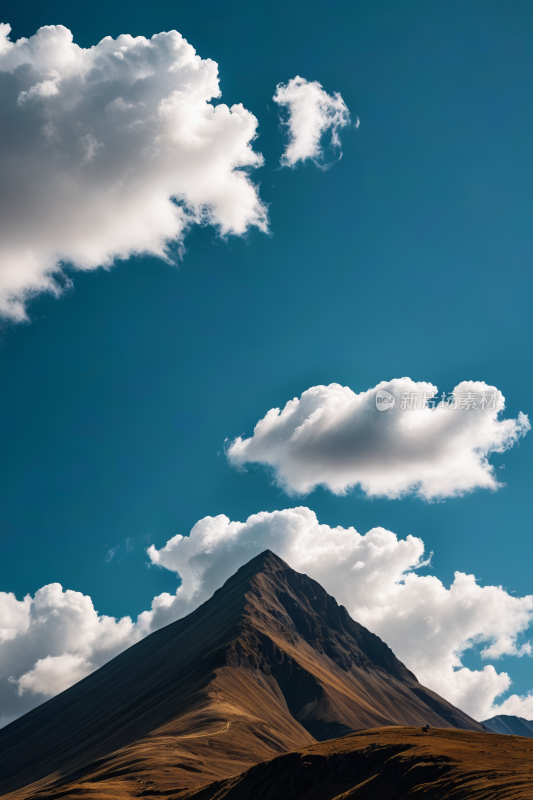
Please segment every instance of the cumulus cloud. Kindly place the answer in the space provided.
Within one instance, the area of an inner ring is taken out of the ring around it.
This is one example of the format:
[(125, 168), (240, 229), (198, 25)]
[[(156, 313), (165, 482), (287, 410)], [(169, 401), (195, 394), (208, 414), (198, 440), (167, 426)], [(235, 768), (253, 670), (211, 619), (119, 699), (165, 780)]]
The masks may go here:
[(98, 613), (94, 608), (91, 598), (73, 590), (63, 591), (61, 585), (54, 583), (39, 589), (33, 598), (29, 595), (19, 602), (12, 593), (0, 592), (0, 705), (4, 719), (4, 724), (47, 698), (60, 692), (87, 675), (145, 635), (141, 622), (134, 624), (128, 616), (118, 620)]
[(492, 710), (496, 714), (515, 715), (529, 720), (533, 720), (533, 691), (529, 691), (525, 696), (521, 696), (514, 694), (509, 697), (498, 706)]
[(74, 44), (69, 30), (61, 25), (45, 26), (29, 39), (9, 40), (10, 25), (0, 24), (0, 107), (4, 123), (0, 131), (0, 313), (17, 320), (25, 319), (25, 300), (39, 291), (59, 292), (66, 279), (60, 270), (65, 263), (84, 270), (111, 265), (114, 260), (142, 252), (168, 259), (179, 246), (188, 228), (195, 223), (211, 223), (223, 235), (244, 233), (251, 226), (267, 230), (267, 214), (248, 172), (264, 163), (261, 155), (252, 149), (258, 120), (239, 103), (230, 107), (209, 102), (220, 97), (217, 63), (197, 55), (193, 47), (175, 30), (148, 38), (123, 35), (114, 40), (109, 36), (87, 50)]
[[(403, 378), (382, 382), (372, 389), (356, 394), (350, 388), (334, 384), (312, 387), (286, 404), (283, 410), (273, 408), (256, 425), (253, 436), (246, 438), (238, 437), (226, 448), (230, 464), (238, 467), (255, 462), (272, 467), (278, 484), (290, 494), (307, 494), (320, 485), (339, 495), (358, 485), (367, 495), (397, 498), (412, 492), (428, 500), (461, 495), (479, 488), (497, 489), (501, 486), (488, 459), (491, 453), (500, 453), (513, 446), (531, 428), (527, 416), (520, 412), (517, 419), (498, 419), (505, 406), (505, 399), (499, 390), (482, 382), (464, 381), (457, 385), (450, 396), (438, 395), (437, 386)], [(378, 410), (377, 400), (381, 396), (394, 398), (384, 411)]]
[(54, 696), (89, 674), (95, 668), (83, 655), (68, 653), (58, 656), (47, 656), (37, 661), (34, 667), (17, 680), (12, 677), (11, 682), (18, 685), (18, 693), (21, 697), (28, 690), (34, 695), (39, 694), (46, 696)]
[(288, 112), (288, 118), (285, 123), (289, 136), (289, 140), (281, 159), (282, 166), (294, 167), (298, 162), (310, 159), (320, 166), (324, 157), (324, 139), (326, 134), (330, 134), (329, 146), (336, 150), (340, 149), (339, 129), (350, 124), (350, 115), (347, 107), (338, 91), (330, 96), (317, 81), (309, 81), (297, 76), (286, 84), (280, 83), (277, 87), (273, 100)]
[(42, 588), (32, 597), (18, 602), (13, 595), (0, 594), (0, 617), (9, 632), (0, 647), (0, 704), (6, 717), (4, 723), (80, 679), (148, 633), (186, 615), (211, 596), (240, 567), (268, 547), (296, 569), (313, 577), (348, 610), (352, 617), (382, 637), (419, 680), (479, 720), (502, 712), (533, 717), (533, 696), (510, 696), (499, 707), (494, 701), (511, 686), (510, 676), (488, 663), (479, 671), (463, 667), (462, 655), (470, 649), (482, 647), (482, 658), (488, 662), (504, 655), (529, 656), (532, 648), (522, 638), (533, 619), (533, 596), (516, 597), (497, 586), (479, 586), (474, 577), (458, 572), (449, 588), (434, 576), (417, 574), (416, 569), (424, 565), (424, 542), (410, 535), (403, 540), (384, 528), (375, 528), (362, 535), (355, 529), (321, 525), (312, 510), (302, 507), (253, 515), (245, 522), (230, 521), (226, 516), (207, 517), (196, 523), (189, 536), (175, 535), (162, 549), (148, 548), (151, 563), (175, 572), (182, 580), (175, 594), (164, 593), (154, 598), (151, 608), (140, 615), (135, 623), (128, 617), (118, 620), (96, 614), (91, 599), (77, 592), (63, 591), (57, 583)]
[(30, 596), (25, 597), (23, 601), (18, 601), (13, 593), (0, 592), (0, 606), (1, 610), (0, 619), (0, 643), (7, 641), (16, 637), (20, 632), (26, 632), (29, 625), (29, 616), (31, 604), (31, 600)]

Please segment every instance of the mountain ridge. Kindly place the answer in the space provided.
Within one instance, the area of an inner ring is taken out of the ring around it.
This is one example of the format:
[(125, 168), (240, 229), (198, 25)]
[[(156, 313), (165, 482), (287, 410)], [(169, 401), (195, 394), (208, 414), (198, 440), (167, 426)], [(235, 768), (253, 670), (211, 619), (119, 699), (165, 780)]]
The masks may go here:
[(424, 732), (420, 728), (398, 727), (384, 727), (361, 731), (341, 738), (320, 742), (255, 765), (242, 773), (183, 794), (180, 800), (317, 800), (406, 800), (421, 797), (435, 800), (531, 800), (533, 796), (533, 764), (528, 740), (521, 737), (447, 729), (434, 729)]
[(506, 715), (502, 714), (483, 721), (482, 724), (494, 732), (501, 734), (522, 736), (532, 738), (533, 736), (533, 721), (513, 715)]

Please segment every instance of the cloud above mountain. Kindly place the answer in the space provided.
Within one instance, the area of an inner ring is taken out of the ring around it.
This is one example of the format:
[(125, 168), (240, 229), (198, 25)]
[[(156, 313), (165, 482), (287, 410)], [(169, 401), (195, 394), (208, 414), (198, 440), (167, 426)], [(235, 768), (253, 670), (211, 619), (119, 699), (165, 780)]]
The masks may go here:
[(152, 606), (133, 622), (128, 616), (118, 620), (97, 614), (90, 598), (52, 583), (20, 602), (12, 594), (0, 593), (0, 705), (5, 723), (80, 679), (147, 634), (191, 612), (214, 593), (237, 569), (265, 549), (271, 549), (297, 570), (310, 575), (347, 608), (352, 617), (379, 635), (425, 684), (479, 720), (504, 712), (533, 717), (533, 694), (525, 697), (514, 695), (496, 706), (496, 698), (511, 687), (510, 677), (489, 663), (476, 671), (463, 666), (462, 655), (474, 647), (483, 646), (482, 657), (487, 663), (503, 655), (530, 656), (531, 648), (523, 636), (533, 620), (533, 596), (517, 597), (498, 586), (479, 586), (474, 576), (458, 572), (449, 588), (434, 576), (417, 574), (416, 569), (424, 565), (424, 543), (413, 535), (401, 540), (391, 531), (376, 527), (363, 535), (353, 528), (332, 527), (319, 523), (314, 512), (304, 506), (288, 510), (257, 513), (244, 522), (231, 521), (225, 516), (207, 517), (196, 523), (189, 536), (176, 535), (160, 550), (150, 546), (148, 554), (152, 563), (176, 573), (182, 581), (175, 594), (164, 593), (154, 598)]
[(329, 95), (317, 81), (309, 81), (297, 76), (286, 84), (280, 83), (277, 87), (273, 100), (288, 114), (283, 123), (288, 133), (288, 141), (281, 159), (282, 166), (294, 167), (299, 161), (312, 160), (318, 166), (323, 166), (325, 140), (329, 134), (328, 146), (335, 151), (340, 151), (340, 129), (350, 124), (350, 113), (339, 92)]
[(15, 320), (26, 319), (25, 301), (41, 291), (59, 293), (67, 280), (62, 270), (65, 265), (88, 271), (140, 252), (174, 260), (189, 227), (197, 223), (214, 225), (221, 235), (243, 234), (252, 226), (267, 231), (267, 212), (248, 174), (263, 163), (262, 156), (252, 149), (258, 120), (241, 105), (212, 104), (220, 95), (217, 63), (197, 55), (193, 47), (175, 30), (148, 38), (123, 35), (114, 40), (110, 36), (86, 50), (73, 43), (71, 31), (60, 25), (44, 26), (31, 38), (9, 41), (10, 26), (3, 23), (0, 27), (0, 108), (3, 120), (0, 135), (0, 313)]
[(279, 486), (290, 494), (307, 494), (321, 485), (338, 495), (358, 486), (370, 497), (398, 498), (411, 493), (428, 500), (462, 495), (478, 488), (497, 489), (501, 486), (488, 459), (491, 453), (502, 452), (516, 444), (530, 429), (529, 419), (521, 411), (516, 419), (499, 419), (505, 407), (505, 398), (497, 388), (478, 381), (463, 381), (448, 395), (439, 395), (437, 387), (429, 383), (403, 378), (382, 382), (372, 389), (358, 394), (338, 384), (311, 387), (298, 398), (288, 401), (283, 409), (273, 408), (257, 424), (251, 437), (238, 437), (227, 446), (227, 456), (233, 466), (241, 468), (248, 463), (258, 463), (271, 468)]

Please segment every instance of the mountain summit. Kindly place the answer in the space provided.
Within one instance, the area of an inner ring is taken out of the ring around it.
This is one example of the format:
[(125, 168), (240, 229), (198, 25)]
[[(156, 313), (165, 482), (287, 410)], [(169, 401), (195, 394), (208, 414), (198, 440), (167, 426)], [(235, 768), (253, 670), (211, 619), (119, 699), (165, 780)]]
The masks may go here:
[(316, 581), (293, 570), (270, 550), (264, 552), (239, 569), (210, 599), (191, 614), (155, 632), (83, 680), (0, 731), (0, 794), (21, 798), (37, 793), (44, 798), (73, 793), (94, 797), (131, 797), (172, 794), (231, 775), (273, 756), (354, 731), (375, 726), (404, 725), (480, 730), (484, 727), (422, 685), (378, 637), (359, 624)]
[(502, 714), (483, 721), (482, 724), (487, 728), (495, 733), (533, 738), (533, 720), (529, 720), (513, 715), (504, 715)]

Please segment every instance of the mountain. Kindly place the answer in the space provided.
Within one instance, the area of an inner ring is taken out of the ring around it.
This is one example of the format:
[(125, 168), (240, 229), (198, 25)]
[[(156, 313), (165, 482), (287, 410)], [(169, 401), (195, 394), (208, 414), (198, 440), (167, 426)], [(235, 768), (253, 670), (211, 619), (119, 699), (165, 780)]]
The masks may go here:
[(318, 583), (294, 570), (268, 550), (237, 571), (212, 598), (188, 616), (153, 633), (74, 686), (0, 730), (0, 794), (19, 800), (29, 795), (59, 797), (71, 792), (96, 798), (172, 795), (246, 770), (250, 765), (314, 743), (372, 726), (409, 725), (482, 731), (484, 727), (422, 685), (379, 638), (357, 623)]
[(508, 734), (526, 737), (533, 737), (533, 721), (511, 715), (498, 715), (481, 723), (494, 732), (502, 734)]
[(342, 738), (315, 744), (256, 765), (243, 773), (184, 794), (183, 800), (329, 800), (398, 800), (420, 798), (435, 800), (529, 800), (533, 797), (533, 764), (530, 745), (526, 739), (455, 730), (432, 729), (425, 733), (419, 728), (396, 727), (365, 730)]

